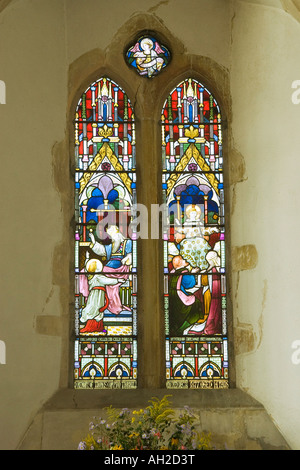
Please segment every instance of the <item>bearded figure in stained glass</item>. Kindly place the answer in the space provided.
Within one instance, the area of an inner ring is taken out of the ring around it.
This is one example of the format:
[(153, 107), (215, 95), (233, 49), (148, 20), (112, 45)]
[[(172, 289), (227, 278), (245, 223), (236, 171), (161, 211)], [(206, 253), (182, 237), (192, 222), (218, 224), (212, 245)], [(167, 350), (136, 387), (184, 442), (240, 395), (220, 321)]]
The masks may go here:
[[(180, 254), (191, 266), (195, 267), (199, 267), (202, 269), (206, 269), (206, 262), (205, 257), (206, 253), (209, 249), (209, 246), (206, 240), (202, 237), (201, 227), (199, 223), (201, 212), (200, 208), (197, 206), (191, 206), (186, 209), (186, 215), (187, 217), (182, 228), (178, 227), (175, 228), (176, 232), (184, 234), (184, 239), (180, 243)], [(179, 220), (175, 221), (179, 224)]]
[(207, 253), (211, 250), (211, 246), (206, 239), (213, 233), (218, 231), (218, 229), (211, 227), (204, 227), (200, 220), (201, 210), (198, 205), (191, 205), (186, 208), (186, 219), (182, 227), (176, 218), (175, 233), (175, 240), (179, 241), (179, 252), (183, 259), (189, 263), (193, 268), (197, 267), (204, 271), (208, 266), (206, 258)]
[(125, 238), (117, 226), (113, 225), (107, 228), (107, 233), (110, 237), (112, 241), (110, 244), (106, 245), (96, 241), (93, 233), (90, 231), (90, 236), (91, 242), (90, 247), (95, 254), (105, 258), (105, 265), (103, 270), (108, 278), (114, 279), (118, 282), (107, 285), (106, 290), (108, 298), (108, 303), (107, 307), (110, 312), (114, 314), (118, 314), (125, 310), (131, 311), (129, 307), (122, 305), (119, 293), (120, 282), (123, 282), (128, 279), (129, 270), (132, 263), (132, 240)]

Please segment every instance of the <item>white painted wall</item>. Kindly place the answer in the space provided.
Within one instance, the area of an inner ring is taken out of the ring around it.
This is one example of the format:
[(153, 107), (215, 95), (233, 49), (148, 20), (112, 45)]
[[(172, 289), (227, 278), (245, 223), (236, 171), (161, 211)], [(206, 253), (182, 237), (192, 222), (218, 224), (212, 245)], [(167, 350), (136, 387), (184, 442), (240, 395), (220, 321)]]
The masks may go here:
[[(64, 0), (14, 0), (0, 15), (0, 79), (6, 83), (6, 104), (0, 106), (1, 152), (1, 298), (0, 337), (6, 344), (6, 364), (0, 364), (0, 448), (14, 449), (39, 408), (56, 390), (59, 382), (61, 347), (59, 338), (35, 334), (34, 318), (41, 314), (62, 315), (59, 293), (52, 285), (52, 258), (55, 246), (61, 241), (63, 224), (59, 197), (52, 178), (52, 147), (64, 138), (67, 106), (67, 73), (69, 65), (84, 53), (95, 48), (105, 49), (121, 26), (131, 17), (138, 13), (152, 14), (185, 44), (187, 52), (209, 57), (230, 70), (233, 105), (233, 144), (245, 158), (247, 180), (236, 185), (237, 200), (232, 220), (232, 239), (234, 245), (255, 244), (260, 259), (255, 270), (241, 272), (235, 308), (236, 321), (252, 325), (257, 336), (255, 351), (237, 357), (237, 384), (263, 403), (290, 445), (296, 449), (300, 448), (299, 390), (300, 386), (300, 368), (298, 352), (300, 331), (298, 267), (300, 263), (298, 208), (299, 187), (300, 107), (291, 102), (292, 82), (300, 78), (300, 24), (281, 10), (277, 1), (263, 7), (258, 1), (188, 0), (183, 3), (176, 0), (165, 2), (134, 0), (125, 3), (120, 0), (108, 3), (101, 0)], [(121, 6), (122, 14), (116, 14)]]
[[(228, 27), (230, 18), (226, 4), (221, 0), (188, 0), (183, 10), (181, 2), (172, 2), (172, 8), (164, 2), (134, 0), (109, 2), (102, 0), (29, 0), (12, 0), (0, 15), (0, 78), (6, 84), (6, 104), (0, 106), (1, 158), (0, 186), (2, 199), (1, 220), (1, 310), (0, 325), (1, 339), (5, 340), (8, 363), (0, 365), (0, 449), (14, 449), (41, 405), (58, 389), (60, 375), (61, 343), (59, 337), (37, 334), (35, 330), (35, 319), (37, 315), (62, 315), (58, 288), (52, 285), (52, 260), (55, 246), (61, 242), (62, 226), (61, 201), (54, 184), (52, 172), (53, 146), (64, 139), (65, 134), (67, 102), (67, 77), (69, 65), (83, 54), (95, 48), (105, 50), (124, 23), (137, 13), (153, 14), (185, 43), (188, 52), (211, 56), (222, 64), (229, 64), (229, 44)], [(202, 32), (201, 48), (199, 52), (199, 27)], [(202, 21), (197, 13), (202, 5)], [(124, 51), (120, 48), (120, 61)]]
[(292, 83), (300, 77), (300, 24), (281, 10), (245, 2), (235, 2), (235, 16), (233, 22), (233, 36), (231, 63), (231, 88), (233, 108), (233, 132), (234, 146), (244, 155), (246, 166), (246, 181), (237, 185), (236, 206), (231, 222), (232, 241), (234, 245), (255, 243), (258, 253), (258, 265), (254, 270), (241, 272), (235, 312), (236, 320), (252, 325), (257, 336), (256, 348), (253, 352), (237, 357), (237, 383), (263, 404), (290, 445), (294, 448), (300, 449), (300, 365), (292, 357), (296, 352), (298, 343), (293, 342), (300, 339), (300, 314), (298, 269), (300, 265), (299, 233), (300, 225), (298, 216), (300, 156), (300, 106), (292, 103)]
[(0, 247), (1, 251), (0, 338), (6, 342), (6, 364), (0, 366), (0, 449), (14, 449), (41, 404), (58, 388), (60, 353), (60, 339), (56, 337), (36, 335), (34, 328), (34, 317), (39, 314), (60, 315), (58, 299), (55, 292), (47, 304), (47, 299), (52, 288), (52, 261), (53, 251), (61, 236), (61, 219), (60, 200), (52, 180), (52, 146), (63, 138), (65, 130), (66, 74), (64, 32), (64, 18), (62, 4), (60, 0), (42, 1), (15, 1), (0, 14), (0, 77), (6, 84), (6, 104), (0, 104), (1, 162), (0, 180), (1, 204)]

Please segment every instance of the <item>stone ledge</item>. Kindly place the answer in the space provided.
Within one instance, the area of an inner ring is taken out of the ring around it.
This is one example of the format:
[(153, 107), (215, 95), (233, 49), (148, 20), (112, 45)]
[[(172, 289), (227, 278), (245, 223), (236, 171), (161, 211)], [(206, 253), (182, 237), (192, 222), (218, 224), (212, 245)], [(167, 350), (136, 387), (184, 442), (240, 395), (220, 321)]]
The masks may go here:
[(115, 390), (83, 390), (63, 389), (56, 392), (45, 404), (43, 408), (48, 411), (55, 411), (61, 409), (81, 409), (102, 408), (111, 405), (116, 408), (121, 407), (133, 408), (140, 407), (144, 407), (152, 397), (156, 397), (160, 399), (166, 395), (171, 395), (170, 400), (179, 408), (186, 405), (192, 408), (248, 408), (263, 409), (263, 407), (258, 401), (251, 397), (246, 393), (239, 389), (213, 390), (180, 390), (158, 389)]
[(31, 424), (18, 448), (20, 450), (76, 450), (79, 442), (89, 433), (89, 423), (96, 417), (106, 417), (105, 407), (111, 405), (116, 408), (144, 408), (152, 397), (162, 398), (166, 394), (171, 396), (171, 401), (174, 409), (178, 412), (186, 405), (190, 407), (198, 419), (198, 430), (212, 433), (212, 443), (219, 449), (226, 448), (230, 450), (288, 450), (289, 446), (281, 435), (261, 404), (244, 392), (238, 389), (202, 391), (177, 390), (169, 391), (165, 389), (139, 390), (89, 390), (85, 391), (68, 389), (58, 390), (51, 399), (46, 402)]

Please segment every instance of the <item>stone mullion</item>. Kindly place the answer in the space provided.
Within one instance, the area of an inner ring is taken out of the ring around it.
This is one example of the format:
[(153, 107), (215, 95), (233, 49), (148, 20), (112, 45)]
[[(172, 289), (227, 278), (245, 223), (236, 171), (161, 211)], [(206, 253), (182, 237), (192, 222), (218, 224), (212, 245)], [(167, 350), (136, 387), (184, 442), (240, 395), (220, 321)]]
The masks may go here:
[(156, 149), (156, 124), (152, 117), (143, 117), (140, 122), (140, 138), (137, 146), (138, 190), (138, 202), (147, 208), (148, 216), (148, 239), (138, 239), (139, 252), (138, 301), (138, 322), (139, 374), (139, 388), (160, 388), (164, 383), (164, 347), (162, 321), (163, 313), (161, 302), (160, 271), (160, 239), (151, 239), (151, 208), (153, 204), (159, 204), (159, 183), (158, 179), (160, 174), (159, 163), (159, 155)]

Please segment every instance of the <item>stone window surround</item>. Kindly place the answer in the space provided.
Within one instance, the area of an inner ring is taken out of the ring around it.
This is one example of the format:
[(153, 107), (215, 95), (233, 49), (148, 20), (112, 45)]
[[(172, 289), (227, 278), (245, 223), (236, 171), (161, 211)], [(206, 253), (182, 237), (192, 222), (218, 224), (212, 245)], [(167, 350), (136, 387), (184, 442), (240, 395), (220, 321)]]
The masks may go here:
[[(255, 348), (255, 337), (251, 324), (240, 324), (236, 316), (234, 300), (237, 292), (240, 272), (256, 266), (258, 256), (254, 245), (232, 247), (230, 241), (230, 216), (234, 210), (236, 185), (245, 181), (245, 163), (242, 155), (233, 147), (231, 131), (231, 104), (229, 72), (210, 58), (186, 53), (184, 46), (158, 22), (152, 18), (147, 22), (142, 16), (123, 26), (107, 50), (93, 49), (76, 60), (69, 66), (68, 96), (65, 139), (53, 145), (53, 182), (60, 196), (63, 221), (62, 234), (53, 254), (53, 285), (60, 289), (60, 315), (38, 315), (35, 320), (36, 333), (60, 337), (62, 345), (58, 389), (42, 406), (32, 421), (19, 445), (19, 449), (61, 449), (76, 448), (80, 439), (86, 434), (91, 417), (99, 414), (101, 409), (109, 405), (116, 407), (144, 407), (153, 396), (160, 398), (167, 394), (172, 395), (172, 405), (179, 409), (187, 404), (199, 414), (201, 429), (213, 432), (223, 445), (225, 436), (230, 447), (237, 449), (253, 449), (288, 448), (261, 404), (239, 388), (236, 382), (235, 359), (236, 354), (248, 352)], [(116, 82), (125, 90), (133, 105), (136, 119), (137, 159), (137, 193), (139, 202), (148, 206), (161, 203), (161, 139), (160, 114), (164, 101), (172, 89), (185, 78), (193, 77), (209, 89), (219, 104), (223, 120), (224, 177), (226, 221), (227, 313), (229, 348), (229, 374), (230, 388), (226, 390), (166, 390), (165, 383), (163, 292), (162, 245), (161, 240), (139, 240), (138, 331), (138, 390), (73, 390), (74, 332), (74, 118), (76, 106), (83, 91), (100, 76), (107, 76)], [(133, 38), (127, 32), (133, 30), (135, 35), (146, 30), (150, 23), (156, 36), (172, 51), (172, 61), (162, 73), (150, 80), (138, 76), (125, 62), (120, 51), (120, 43), (124, 46), (123, 53)], [(153, 282), (149, 288), (149, 278)]]
[[(219, 104), (222, 114), (226, 223), (227, 297), (228, 307), (227, 311), (229, 354), (229, 376), (230, 388), (236, 388), (234, 352), (235, 345), (233, 337), (240, 338), (239, 343), (243, 345), (243, 352), (253, 349), (253, 329), (247, 324), (234, 327), (232, 300), (234, 296), (232, 285), (232, 272), (253, 268), (258, 260), (255, 246), (236, 247), (230, 248), (230, 213), (236, 184), (243, 181), (245, 171), (243, 157), (231, 146), (231, 105), (229, 71), (207, 57), (186, 53), (184, 46), (179, 40), (164, 31), (161, 25), (155, 24), (150, 32), (171, 50), (172, 56), (171, 62), (157, 77), (150, 79), (138, 76), (129, 66), (124, 59), (124, 53), (134, 37), (145, 32), (146, 28), (138, 28), (130, 38), (127, 28), (117, 34), (107, 50), (93, 49), (77, 59), (69, 66), (68, 96), (65, 139), (53, 146), (53, 180), (61, 199), (62, 212), (64, 220), (62, 240), (57, 244), (53, 257), (53, 284), (60, 287), (61, 316), (37, 315), (35, 325), (37, 333), (57, 336), (61, 336), (62, 342), (59, 389), (72, 389), (73, 380), (74, 310), (74, 164), (74, 119), (76, 106), (83, 91), (94, 81), (103, 76), (107, 76), (117, 83), (125, 90), (134, 108), (136, 124), (137, 184), (138, 202), (147, 206), (150, 214), (151, 204), (161, 204), (161, 138), (160, 115), (164, 101), (172, 89), (180, 82), (188, 77), (193, 77), (209, 89)], [(163, 245), (160, 240), (147, 239), (138, 242), (138, 351), (138, 389), (165, 389), (164, 319), (163, 308), (162, 255)], [(119, 45), (123, 43), (123, 57)], [(152, 283), (149, 288), (149, 279)]]

